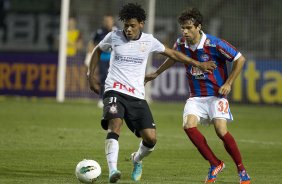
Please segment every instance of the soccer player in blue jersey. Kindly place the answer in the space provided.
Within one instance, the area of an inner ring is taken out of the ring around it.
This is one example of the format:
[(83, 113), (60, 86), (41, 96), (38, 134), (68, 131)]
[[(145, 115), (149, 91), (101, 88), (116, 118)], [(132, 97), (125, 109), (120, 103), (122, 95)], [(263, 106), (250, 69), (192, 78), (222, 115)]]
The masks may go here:
[[(228, 101), (227, 96), (231, 89), (232, 84), (241, 71), (245, 62), (244, 56), (234, 47), (224, 40), (211, 35), (205, 34), (202, 30), (202, 24), (203, 18), (198, 9), (194, 8), (183, 12), (178, 19), (182, 33), (182, 37), (178, 38), (174, 46), (176, 50), (180, 51), (190, 57), (201, 62), (205, 62), (210, 60), (215, 61), (217, 68), (211, 73), (203, 72), (198, 68), (191, 65), (185, 65), (187, 75), (190, 89), (190, 96), (186, 102), (183, 114), (183, 125), (184, 131), (203, 157), (210, 163), (210, 168), (205, 183), (215, 183), (217, 174), (223, 170), (225, 166), (224, 162), (215, 155), (207, 143), (206, 139), (197, 128), (197, 123), (213, 123), (217, 136), (223, 141), (225, 148), (236, 164), (240, 180), (240, 184), (250, 184), (250, 178), (247, 173), (242, 161), (241, 155), (234, 138), (227, 129), (227, 123), (233, 120)], [(152, 80), (175, 63), (174, 60), (168, 59), (153, 73), (146, 75), (145, 82)], [(230, 74), (228, 75), (226, 62), (232, 62), (233, 66)]]

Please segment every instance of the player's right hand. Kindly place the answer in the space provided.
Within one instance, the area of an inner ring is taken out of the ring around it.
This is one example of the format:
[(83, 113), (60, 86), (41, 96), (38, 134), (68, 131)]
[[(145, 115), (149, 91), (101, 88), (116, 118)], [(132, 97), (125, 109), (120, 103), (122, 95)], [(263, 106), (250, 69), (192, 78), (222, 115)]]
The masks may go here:
[(204, 72), (210, 73), (211, 74), (212, 73), (214, 69), (216, 69), (217, 66), (216, 65), (214, 61), (209, 61), (207, 62), (201, 62), (199, 66), (200, 69)]
[(144, 85), (146, 85), (146, 83), (152, 80), (153, 80), (158, 76), (157, 73), (149, 73), (151, 74), (147, 74), (145, 77), (144, 81)]
[(97, 94), (99, 94), (101, 89), (101, 86), (98, 80), (93, 76), (89, 75), (88, 78), (90, 89), (96, 93)]

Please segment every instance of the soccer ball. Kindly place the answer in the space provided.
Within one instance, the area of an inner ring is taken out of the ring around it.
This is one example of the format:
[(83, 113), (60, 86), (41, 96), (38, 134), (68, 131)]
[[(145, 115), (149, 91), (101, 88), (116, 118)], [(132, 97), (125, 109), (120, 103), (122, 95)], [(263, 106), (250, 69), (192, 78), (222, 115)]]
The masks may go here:
[(95, 183), (95, 182), (101, 174), (101, 168), (98, 162), (97, 162), (93, 160), (89, 160), (85, 159), (81, 161), (77, 164), (75, 171), (75, 174), (78, 180), (83, 183)]

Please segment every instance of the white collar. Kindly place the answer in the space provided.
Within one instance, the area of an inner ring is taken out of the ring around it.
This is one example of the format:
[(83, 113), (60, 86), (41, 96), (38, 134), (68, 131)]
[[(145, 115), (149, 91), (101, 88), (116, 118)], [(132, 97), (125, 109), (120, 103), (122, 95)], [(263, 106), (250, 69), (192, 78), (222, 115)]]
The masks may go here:
[[(202, 31), (201, 30), (202, 37), (201, 35), (201, 39), (197, 47), (197, 49), (202, 49), (204, 45), (205, 41), (207, 37), (205, 33)], [(188, 46), (186, 39), (185, 42), (185, 47), (188, 48), (189, 48), (189, 44)]]

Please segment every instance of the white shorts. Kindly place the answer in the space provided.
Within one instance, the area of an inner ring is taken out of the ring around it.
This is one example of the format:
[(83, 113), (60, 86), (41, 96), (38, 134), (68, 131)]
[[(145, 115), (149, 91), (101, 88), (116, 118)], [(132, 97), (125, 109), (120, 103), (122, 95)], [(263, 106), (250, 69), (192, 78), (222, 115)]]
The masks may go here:
[(212, 96), (210, 97), (195, 97), (189, 98), (186, 102), (184, 109), (183, 116), (183, 123), (186, 123), (186, 119), (188, 114), (196, 115), (198, 118), (198, 122), (202, 124), (210, 124), (214, 118), (219, 119), (225, 119), (229, 122), (233, 120), (233, 117), (230, 110), (228, 100), (224, 98), (220, 98)]

